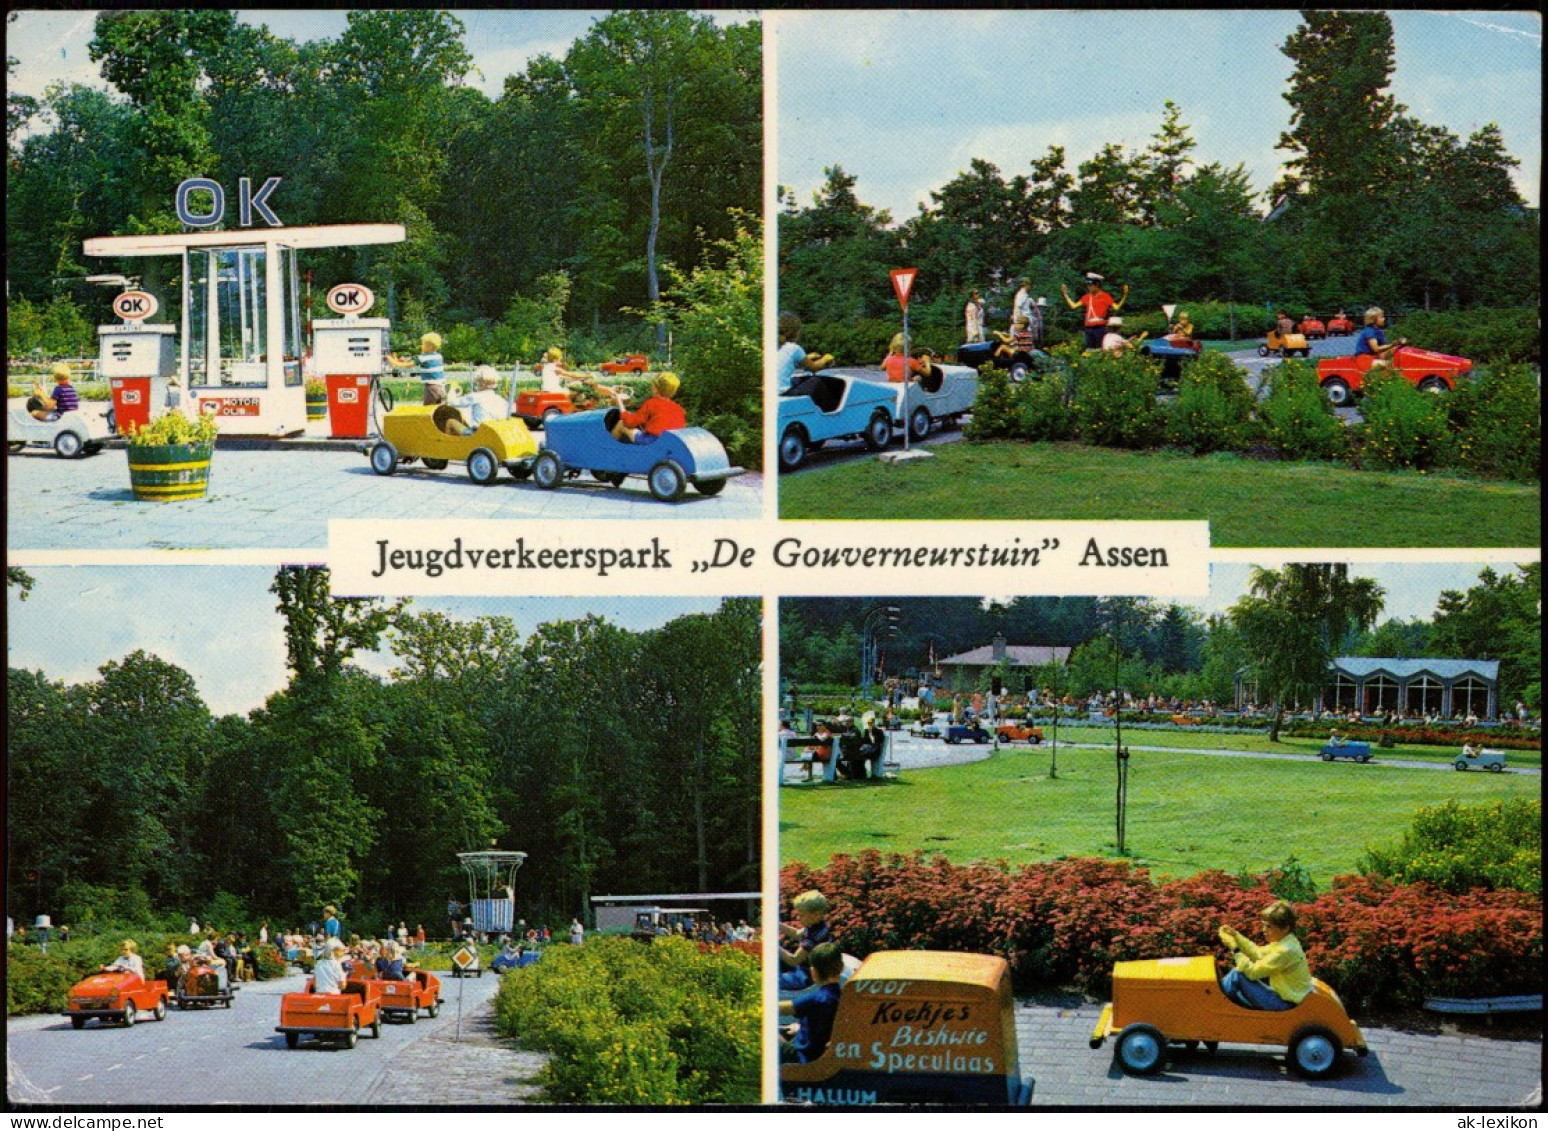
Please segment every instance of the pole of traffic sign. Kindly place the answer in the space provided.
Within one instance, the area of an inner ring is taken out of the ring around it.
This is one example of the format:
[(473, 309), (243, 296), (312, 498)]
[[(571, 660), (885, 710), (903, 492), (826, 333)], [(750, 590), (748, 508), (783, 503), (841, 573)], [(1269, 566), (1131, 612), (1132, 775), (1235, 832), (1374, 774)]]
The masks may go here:
[(906, 303), (903, 308), (903, 404), (904, 452), (909, 451), (911, 446), (911, 427), (908, 391), (912, 382), (910, 342), (907, 309)]
[(465, 990), (466, 978), (466, 972), (464, 969), (458, 979), (459, 986), (456, 1029), (454, 1037), (454, 1043), (460, 1042), (460, 1033), (462, 1017), (463, 995)]

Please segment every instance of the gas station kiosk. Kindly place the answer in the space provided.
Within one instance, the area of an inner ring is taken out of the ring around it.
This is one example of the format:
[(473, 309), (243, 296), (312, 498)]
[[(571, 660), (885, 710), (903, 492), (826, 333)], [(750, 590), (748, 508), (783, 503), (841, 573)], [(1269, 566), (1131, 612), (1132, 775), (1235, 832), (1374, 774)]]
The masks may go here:
[[(281, 437), (303, 432), (306, 422), (302, 359), (305, 351), (296, 254), (299, 250), (387, 244), (404, 241), (406, 229), (396, 224), (359, 224), (104, 237), (84, 241), (86, 255), (115, 258), (179, 256), (181, 297), (176, 368), (197, 411), (218, 417), (224, 435)], [(137, 370), (125, 376), (152, 377), (150, 355), (157, 354), (156, 369), (162, 368), (162, 351), (168, 348), (170, 327), (103, 328), (101, 341), (103, 367), (123, 365)], [(152, 409), (159, 403), (154, 389), (148, 389)]]
[(335, 438), (366, 438), (370, 433), (370, 411), (373, 394), (372, 382), (388, 369), (390, 320), (383, 318), (358, 318), (355, 311), (369, 309), (375, 300), (369, 289), (357, 284), (340, 284), (328, 294), (329, 308), (345, 316), (339, 320), (316, 320), (313, 325), (313, 372), (326, 383), (331, 436)]
[(169, 324), (150, 324), (130, 319), (120, 325), (99, 326), (99, 375), (109, 382), (116, 428), (121, 432), (128, 432), (147, 425), (161, 413), (166, 403), (168, 380), (177, 370), (176, 327)]

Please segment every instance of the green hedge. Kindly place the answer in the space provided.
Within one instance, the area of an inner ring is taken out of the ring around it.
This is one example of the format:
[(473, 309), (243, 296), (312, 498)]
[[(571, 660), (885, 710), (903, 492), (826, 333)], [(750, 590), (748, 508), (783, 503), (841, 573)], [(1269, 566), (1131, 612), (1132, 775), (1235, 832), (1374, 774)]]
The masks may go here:
[(1421, 808), (1397, 846), (1371, 849), (1362, 860), (1361, 873), (1380, 875), (1403, 885), (1424, 882), (1451, 893), (1464, 894), (1475, 889), (1496, 890), (1505, 889), (1542, 894), (1541, 799), (1518, 799), (1481, 806), (1464, 806), (1452, 798), (1440, 805)]
[(1407, 337), (1414, 346), (1469, 358), (1476, 363), (1501, 364), (1516, 362), (1541, 363), (1541, 342), (1538, 311), (1531, 309), (1501, 308), (1476, 308), (1464, 311), (1416, 311), (1394, 319), (1388, 335)]
[(752, 956), (729, 947), (711, 948), (680, 938), (660, 938), (647, 945), (627, 938), (595, 937), (581, 947), (553, 947), (538, 964), (505, 972), (495, 1006), (500, 1033), (552, 1054), (540, 1077), (549, 1101), (559, 1103), (657, 1105), (758, 1103), (762, 1013), (760, 965)]

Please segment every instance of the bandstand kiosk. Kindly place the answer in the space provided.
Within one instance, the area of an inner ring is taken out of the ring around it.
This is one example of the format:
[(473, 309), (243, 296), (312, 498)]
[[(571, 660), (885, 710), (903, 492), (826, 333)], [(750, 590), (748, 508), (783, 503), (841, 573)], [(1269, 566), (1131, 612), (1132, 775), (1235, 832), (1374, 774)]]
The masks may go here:
[(404, 226), (392, 224), (355, 224), (103, 237), (84, 241), (86, 255), (115, 258), (177, 256), (181, 258), (178, 370), (197, 411), (219, 417), (222, 435), (283, 436), (303, 432), (306, 422), (302, 360), (305, 349), (296, 253), (303, 250), (399, 243), (406, 237)]
[(527, 853), (491, 849), (457, 854), (469, 881), (471, 913), (475, 930), (486, 934), (509, 933), (514, 925), (514, 875), (527, 857)]

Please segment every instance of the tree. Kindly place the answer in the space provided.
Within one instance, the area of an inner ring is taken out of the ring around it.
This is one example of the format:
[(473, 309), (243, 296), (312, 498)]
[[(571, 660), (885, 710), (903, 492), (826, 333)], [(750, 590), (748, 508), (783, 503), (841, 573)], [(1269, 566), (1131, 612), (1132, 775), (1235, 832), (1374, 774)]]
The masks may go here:
[(332, 598), (329, 570), (320, 566), (285, 566), (278, 570), (270, 589), (279, 599), (277, 610), (286, 620), (287, 661), (295, 685), (336, 679), (357, 649), (374, 650), (404, 604), (400, 601), (384, 608), (376, 598)]
[(1251, 660), (1251, 673), (1273, 699), (1269, 741), (1276, 741), (1286, 704), (1301, 695), (1308, 707), (1323, 686), (1336, 649), (1351, 630), (1368, 630), (1381, 612), (1385, 591), (1372, 579), (1350, 577), (1348, 564), (1290, 564), (1278, 571), (1254, 567), (1248, 592), (1230, 608), (1229, 615)]
[(1305, 10), (1300, 25), (1280, 48), (1296, 65), (1284, 97), (1291, 107), (1290, 129), (1282, 134), (1277, 147), (1290, 153), (1277, 192), (1304, 193), (1314, 202), (1327, 202), (1327, 218), (1336, 225), (1336, 238), (1351, 238), (1364, 227), (1359, 217), (1376, 197), (1390, 151), (1386, 132), (1400, 109), (1387, 90), (1395, 67), (1391, 18), (1383, 12)]
[(808, 321), (841, 321), (880, 316), (888, 312), (893, 297), (886, 283), (888, 269), (896, 266), (897, 236), (891, 229), (891, 214), (861, 202), (855, 192), (856, 178), (837, 165), (824, 169), (826, 180), (808, 208), (800, 209), (792, 196), (786, 198), (786, 210), (780, 220), (780, 305)]
[(1519, 698), (1535, 711), (1541, 709), (1541, 562), (1522, 564), (1508, 572), (1486, 567), (1480, 572), (1478, 584), (1464, 591), (1446, 590), (1441, 594), (1432, 623), (1430, 647), (1434, 655), (1460, 659), (1499, 659), (1500, 698), (1502, 707)]

